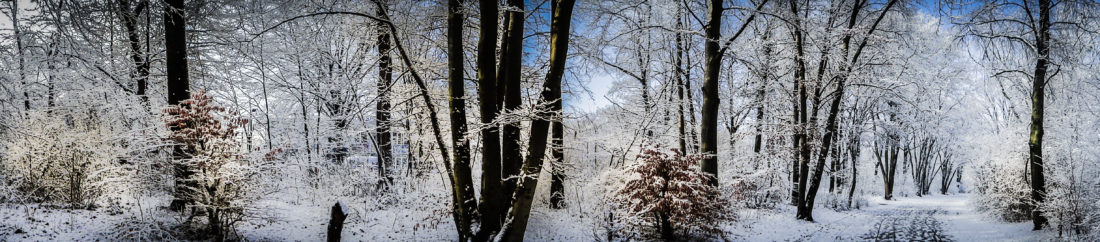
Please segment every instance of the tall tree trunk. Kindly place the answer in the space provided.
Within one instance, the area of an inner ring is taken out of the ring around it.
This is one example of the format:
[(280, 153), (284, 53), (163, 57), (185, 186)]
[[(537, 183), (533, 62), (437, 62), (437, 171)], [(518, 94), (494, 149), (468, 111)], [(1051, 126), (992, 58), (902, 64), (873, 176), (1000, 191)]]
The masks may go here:
[[(530, 148), (527, 159), (523, 166), (523, 172), (516, 190), (507, 222), (497, 239), (505, 241), (523, 241), (530, 214), (540, 172), (545, 154), (550, 117), (561, 115), (552, 111), (547, 113), (542, 113), (543, 117), (532, 120), (530, 135)], [(550, 58), (549, 69), (540, 96), (540, 103), (560, 103), (561, 83), (567, 58), (571, 16), (575, 0), (553, 0), (552, 5), (552, 14), (550, 45)]]
[(479, 84), (478, 88), (480, 116), (481, 122), (484, 126), (481, 131), (482, 145), (481, 203), (479, 203), (479, 210), (481, 217), (480, 228), (474, 238), (475, 241), (487, 241), (489, 237), (498, 232), (503, 221), (502, 211), (505, 206), (504, 197), (509, 195), (507, 191), (502, 191), (501, 154), (499, 126), (492, 124), (499, 111), (497, 87), (497, 80), (495, 72), (498, 29), (498, 22), (499, 0), (480, 0), (480, 36), (478, 41), (477, 71)]
[(766, 29), (761, 38), (764, 43), (765, 66), (759, 76), (760, 82), (758, 86), (756, 102), (757, 102), (755, 125), (756, 132), (753, 145), (753, 152), (759, 154), (762, 150), (764, 120), (767, 83), (771, 77), (771, 70), (770, 70), (773, 53), (772, 45), (768, 42), (771, 35), (771, 29)]
[[(179, 105), (182, 101), (190, 98), (188, 73), (185, 12), (183, 0), (166, 0), (163, 19), (165, 32), (166, 68), (168, 99), (168, 105)], [(174, 170), (176, 182), (174, 195), (174, 199), (169, 208), (174, 211), (181, 211), (191, 201), (187, 194), (193, 184), (187, 181), (193, 172), (181, 161), (176, 161), (174, 166)], [(189, 158), (181, 146), (173, 146), (173, 158), (179, 160)], [(174, 133), (179, 128), (173, 128)]]
[(449, 102), (450, 110), (449, 114), (453, 151), (454, 169), (451, 175), (454, 181), (455, 199), (455, 206), (459, 207), (460, 225), (459, 231), (460, 241), (466, 240), (472, 236), (471, 225), (476, 213), (477, 202), (474, 193), (471, 175), (469, 142), (466, 138), (467, 132), (466, 121), (464, 83), (463, 23), (465, 17), (462, 11), (462, 0), (448, 0), (448, 66)]
[(376, 129), (378, 144), (378, 166), (379, 176), (383, 179), (379, 182), (384, 182), (383, 186), (387, 187), (392, 186), (393, 176), (393, 161), (392, 152), (391, 123), (390, 118), (391, 106), (388, 91), (391, 87), (393, 70), (391, 54), (391, 41), (389, 32), (382, 24), (378, 24), (378, 40), (377, 51), (379, 55), (379, 77), (377, 85), (379, 92), (378, 100), (376, 103)]
[[(1044, 133), (1044, 110), (1045, 88), (1048, 76), (1050, 44), (1051, 12), (1052, 5), (1051, 0), (1039, 0), (1039, 27), (1036, 39), (1036, 45), (1038, 52), (1035, 69), (1032, 94), (1032, 113), (1030, 129), (1029, 150), (1029, 161), (1031, 172), (1031, 186), (1032, 190), (1030, 196), (1033, 203), (1039, 205), (1045, 201), (1046, 193), (1043, 162), (1042, 145)], [(1040, 230), (1048, 222), (1037, 206), (1032, 206), (1031, 217), (1033, 221), (1033, 230)]]
[[(685, 106), (687, 101), (684, 94), (686, 88), (684, 83), (685, 75), (683, 65), (683, 57), (685, 54), (683, 36), (680, 32), (674, 32), (675, 38), (675, 52), (674, 63), (675, 67), (674, 80), (677, 87), (677, 104), (678, 110), (677, 114), (678, 122), (678, 138), (679, 150), (686, 154), (688, 153), (687, 140), (687, 126), (685, 116)], [(683, 6), (678, 5), (676, 17), (676, 30), (684, 30), (683, 21)]]
[[(792, 168), (792, 204), (796, 206), (801, 206), (805, 189), (805, 183), (808, 170), (808, 158), (803, 154), (808, 154), (808, 150), (805, 131), (806, 119), (807, 100), (805, 83), (806, 75), (806, 70), (804, 56), (804, 48), (803, 39), (797, 0), (789, 0), (789, 6), (793, 20), (793, 31), (795, 42), (795, 59), (797, 67), (794, 78), (795, 82), (794, 86), (797, 100), (795, 102), (792, 122), (794, 127), (793, 143), (793, 150), (795, 159)], [(798, 218), (802, 218), (800, 212)]]
[(723, 8), (721, 0), (710, 0), (708, 6), (708, 23), (705, 29), (706, 39), (704, 52), (706, 60), (704, 82), (702, 88), (703, 102), (701, 124), (701, 138), (700, 147), (704, 156), (700, 165), (702, 171), (711, 176), (706, 183), (714, 186), (718, 186), (717, 171), (717, 119), (720, 100), (718, 93), (718, 86), (720, 67), (722, 59), (718, 41), (721, 36), (721, 21)]
[[(510, 112), (519, 109), (522, 103), (521, 96), (522, 81), (521, 76), (522, 70), (523, 36), (525, 16), (523, 0), (508, 0), (508, 7), (506, 21), (506, 26), (502, 42), (500, 64), (497, 76), (499, 85), (497, 91), (503, 91), (504, 97), (497, 102), (503, 101), (503, 111)], [(520, 169), (524, 162), (523, 158), (520, 122), (510, 122), (504, 123), (502, 131), (502, 176), (504, 180), (502, 184), (502, 191), (509, 193), (515, 191), (518, 179), (513, 178), (520, 174)], [(504, 204), (511, 204), (512, 196), (504, 196)], [(507, 207), (502, 207), (501, 215), (507, 215)]]

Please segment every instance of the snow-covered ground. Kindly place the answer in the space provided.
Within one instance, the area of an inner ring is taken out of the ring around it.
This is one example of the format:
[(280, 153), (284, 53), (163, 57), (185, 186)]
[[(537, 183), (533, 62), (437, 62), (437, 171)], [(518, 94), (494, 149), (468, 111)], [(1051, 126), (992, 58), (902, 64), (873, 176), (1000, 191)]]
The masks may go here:
[[(816, 223), (794, 220), (794, 208), (786, 205), (774, 210), (745, 209), (740, 212), (738, 222), (727, 228), (731, 241), (832, 241), (871, 240), (889, 238), (902, 241), (920, 238), (962, 241), (1030, 241), (1054, 239), (1049, 234), (1030, 231), (1030, 222), (1014, 223), (997, 222), (994, 218), (973, 209), (967, 202), (967, 195), (933, 196), (923, 197), (899, 197), (892, 201), (868, 196), (868, 206), (858, 210), (838, 212), (828, 208), (816, 207), (814, 214)], [(152, 205), (163, 201), (150, 200), (142, 203), (146, 214), (110, 213), (106, 207), (95, 211), (50, 208), (37, 205), (0, 204), (0, 241), (68, 241), (109, 240), (150, 236), (150, 231), (170, 230), (174, 219), (165, 212), (158, 212)], [(446, 240), (454, 238), (453, 228), (444, 211), (420, 211), (431, 207), (391, 207), (383, 209), (376, 204), (366, 205), (361, 201), (353, 201), (349, 207), (351, 213), (346, 223), (344, 237), (351, 241)], [(271, 212), (270, 219), (263, 221), (251, 221), (238, 226), (239, 233), (250, 240), (297, 241), (323, 241), (328, 212), (332, 204), (309, 201), (290, 202), (278, 201), (262, 201), (259, 205), (262, 210)], [(533, 216), (528, 239), (535, 241), (586, 241), (600, 238), (600, 233), (591, 226), (591, 218), (574, 217), (572, 212), (562, 210), (537, 213)]]
[(777, 210), (745, 210), (741, 212), (741, 220), (736, 227), (730, 229), (734, 240), (753, 241), (830, 241), (871, 240), (880, 239), (892, 234), (896, 240), (905, 241), (912, 240), (930, 240), (930, 234), (934, 234), (936, 239), (963, 241), (1032, 241), (1048, 239), (1044, 233), (1031, 231), (1031, 222), (1013, 223), (999, 222), (994, 218), (975, 210), (967, 201), (968, 195), (934, 195), (923, 197), (898, 197), (893, 200), (885, 200), (880, 197), (868, 197), (868, 206), (858, 210), (838, 212), (831, 209), (818, 207), (814, 211), (815, 223), (794, 220), (795, 208), (791, 206), (784, 206)]

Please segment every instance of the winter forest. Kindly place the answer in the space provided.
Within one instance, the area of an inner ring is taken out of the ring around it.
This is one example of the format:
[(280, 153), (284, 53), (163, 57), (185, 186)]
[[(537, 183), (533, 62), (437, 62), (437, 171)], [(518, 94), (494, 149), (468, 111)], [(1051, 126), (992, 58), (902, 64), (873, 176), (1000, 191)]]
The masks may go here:
[(1080, 0), (213, 0), (0, 0), (0, 241), (808, 241), (997, 241), (1100, 240), (1100, 51), (1100, 1)]

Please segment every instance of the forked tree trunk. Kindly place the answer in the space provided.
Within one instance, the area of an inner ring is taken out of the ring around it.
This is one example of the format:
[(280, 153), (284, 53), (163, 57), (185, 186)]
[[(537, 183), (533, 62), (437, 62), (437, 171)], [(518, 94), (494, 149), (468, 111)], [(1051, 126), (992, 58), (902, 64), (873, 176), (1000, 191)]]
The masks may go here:
[[(532, 120), (530, 135), (530, 148), (527, 159), (523, 166), (523, 172), (516, 190), (513, 202), (506, 224), (496, 239), (504, 241), (523, 241), (530, 214), (538, 179), (542, 166), (542, 162), (545, 157), (550, 115), (560, 115), (560, 113), (551, 112), (538, 119)], [(540, 95), (540, 103), (555, 102), (560, 102), (561, 84), (568, 51), (569, 33), (574, 0), (553, 0), (552, 5), (552, 13), (549, 70)]]

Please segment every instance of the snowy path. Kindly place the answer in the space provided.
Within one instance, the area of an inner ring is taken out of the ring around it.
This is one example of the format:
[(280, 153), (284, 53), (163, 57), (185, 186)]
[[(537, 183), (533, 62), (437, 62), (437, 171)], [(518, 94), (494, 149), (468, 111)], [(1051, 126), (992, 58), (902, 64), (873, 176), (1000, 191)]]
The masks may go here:
[(1043, 240), (1042, 234), (1030, 231), (1030, 222), (1012, 223), (1000, 222), (971, 208), (967, 203), (967, 195), (957, 195), (943, 196), (934, 195), (927, 197), (903, 197), (890, 201), (873, 198), (869, 201), (869, 206), (859, 210), (837, 212), (827, 208), (819, 207), (814, 211), (816, 223), (793, 220), (794, 208), (787, 205), (776, 212), (762, 211), (747, 211), (742, 214), (742, 225), (731, 229), (734, 235), (732, 239), (747, 241), (864, 241), (868, 240), (903, 241), (1028, 241)]

